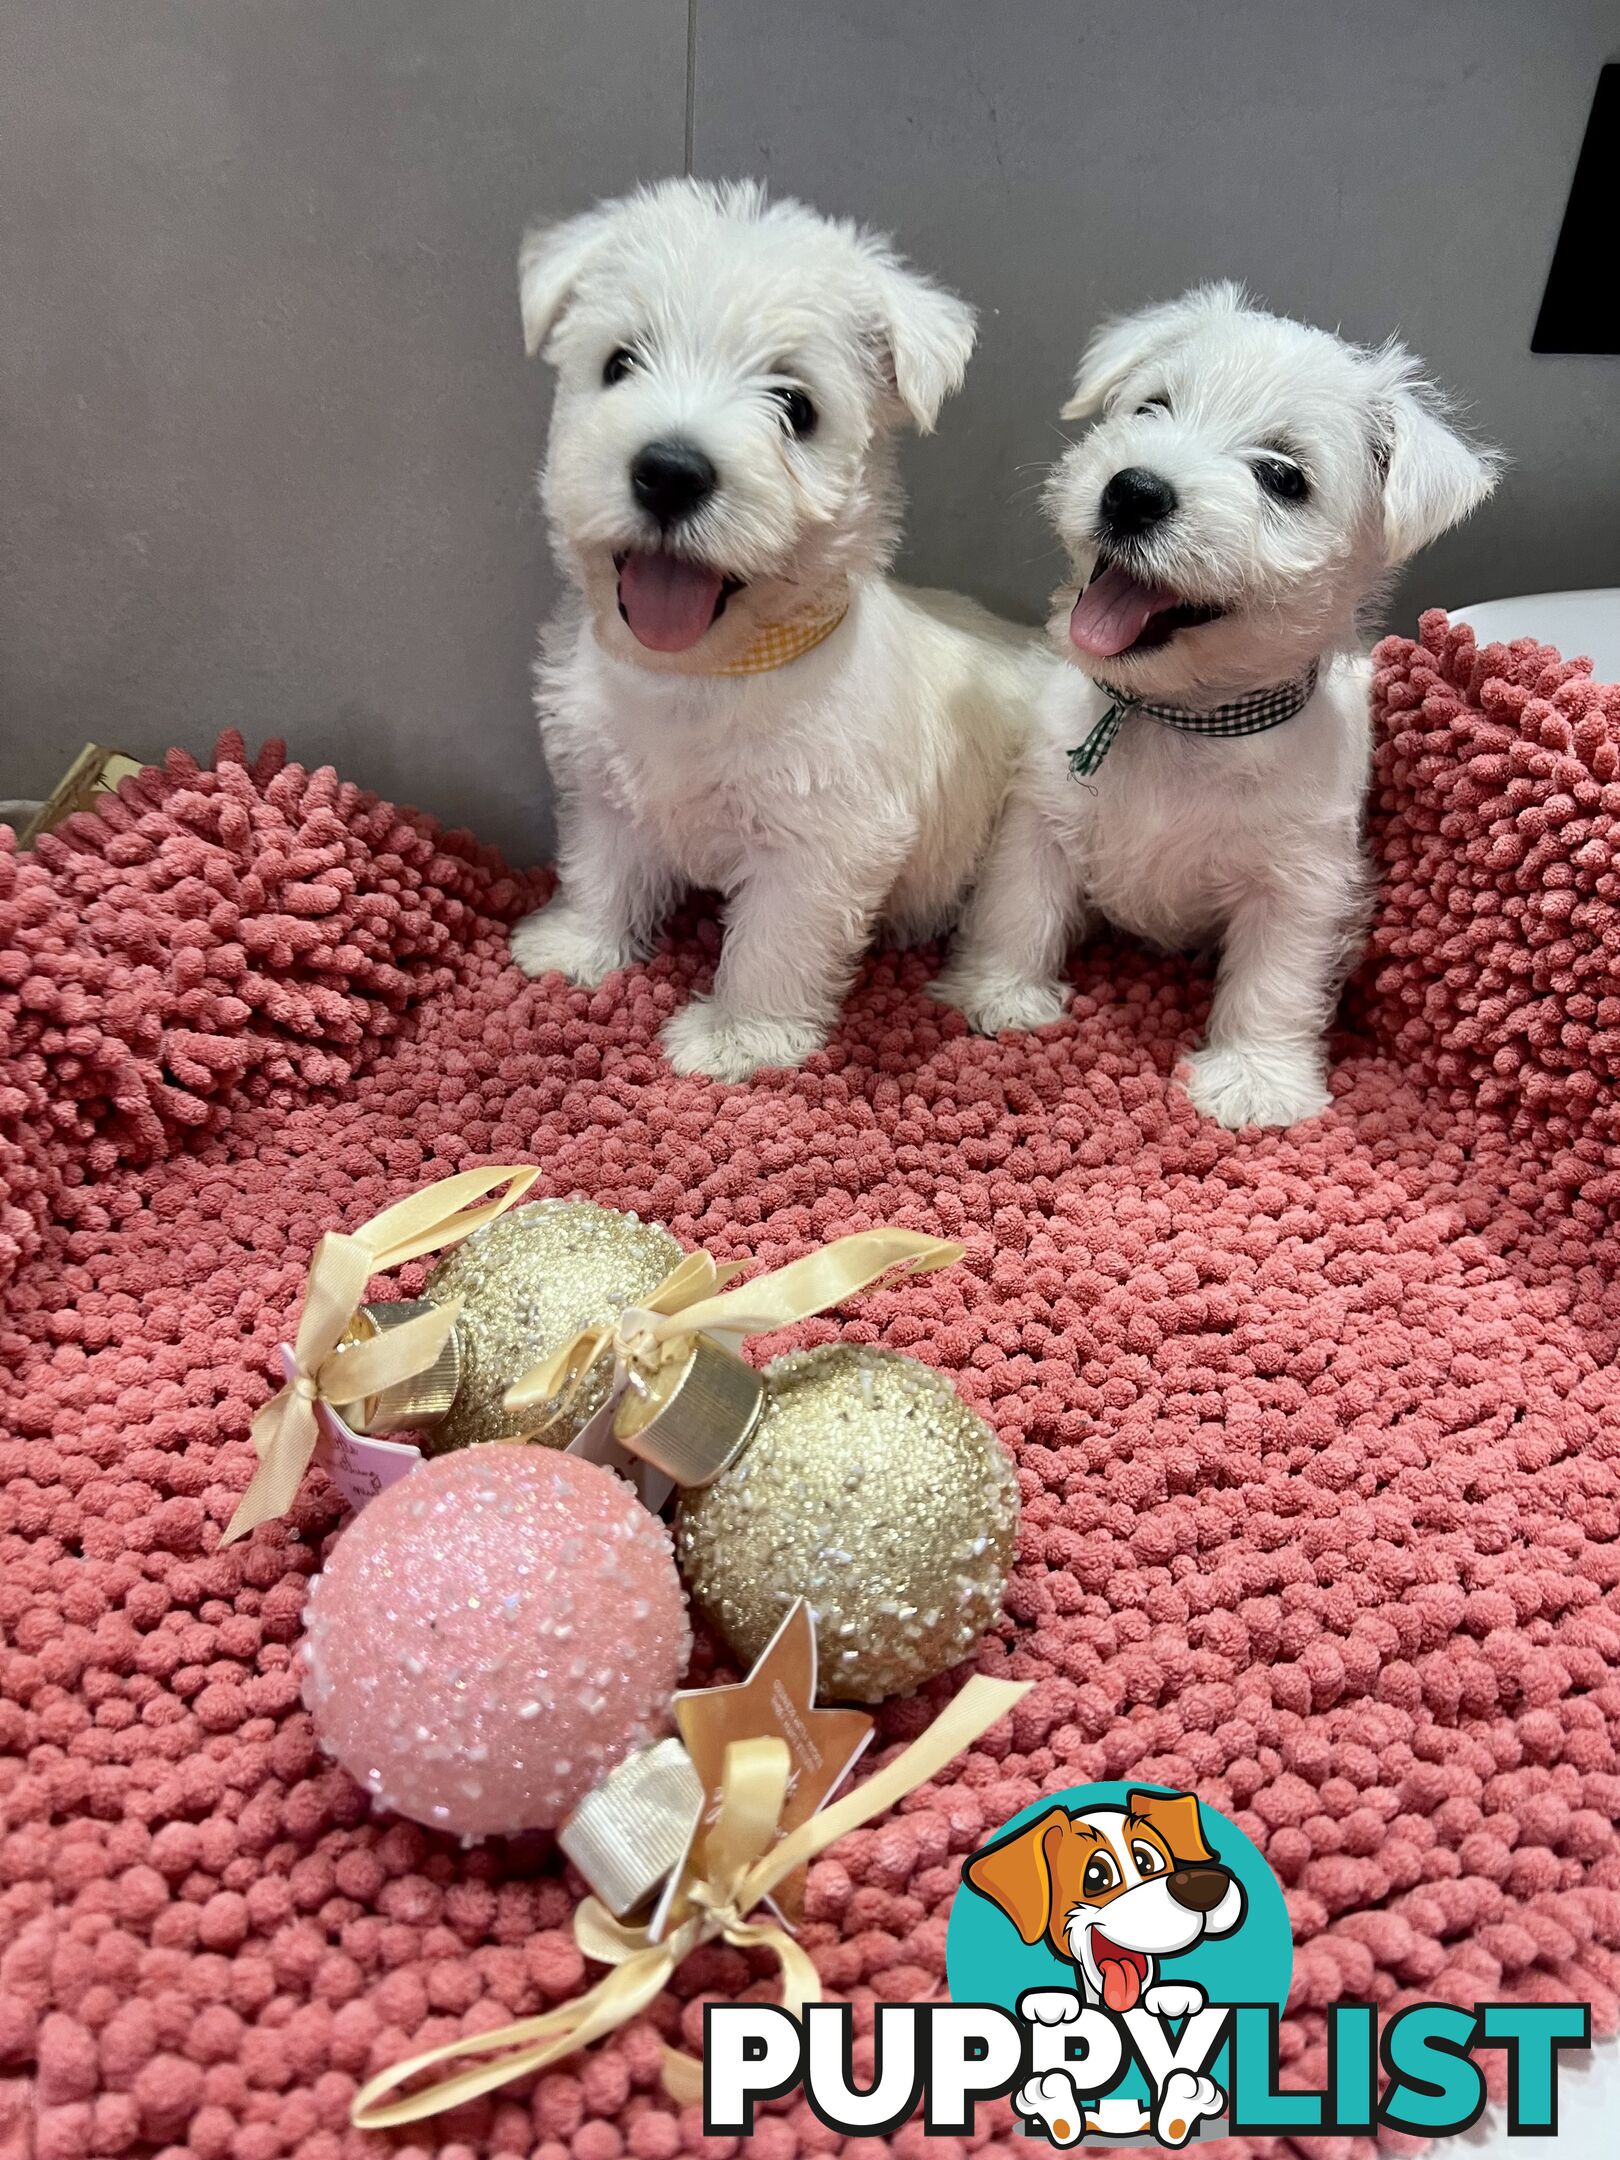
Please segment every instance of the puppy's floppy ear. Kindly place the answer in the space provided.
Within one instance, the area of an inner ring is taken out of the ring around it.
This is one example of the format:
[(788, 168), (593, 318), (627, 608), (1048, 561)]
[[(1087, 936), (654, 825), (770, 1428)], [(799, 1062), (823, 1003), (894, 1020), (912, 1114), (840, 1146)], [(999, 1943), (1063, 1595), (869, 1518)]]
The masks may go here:
[(1449, 424), (1442, 395), (1419, 376), (1415, 362), (1398, 347), (1389, 347), (1378, 357), (1388, 385), (1379, 401), (1379, 428), (1376, 452), (1383, 470), (1383, 521), (1386, 550), (1391, 561), (1403, 561), (1466, 517), (1492, 492), (1505, 462), (1498, 451), (1470, 443)]
[(1208, 1863), (1215, 1857), (1204, 1837), (1197, 1798), (1189, 1794), (1166, 1795), (1147, 1791), (1132, 1791), (1127, 1798), (1127, 1811), (1148, 1823), (1163, 1839), (1173, 1857), (1180, 1863)]
[(954, 294), (920, 274), (883, 243), (869, 238), (866, 245), (876, 330), (886, 352), (897, 394), (919, 433), (931, 433), (944, 400), (960, 387), (976, 337), (975, 311)]
[(1051, 1918), (1053, 1893), (1052, 1855), (1068, 1829), (1069, 1819), (1063, 1808), (1054, 1808), (1012, 1836), (971, 1856), (963, 1872), (968, 1885), (1000, 1908), (1012, 1920), (1025, 1944), (1034, 1944), (1045, 1934)]
[(1177, 299), (1110, 322), (1093, 335), (1082, 358), (1071, 397), (1059, 412), (1062, 419), (1089, 418), (1099, 411), (1120, 384), (1156, 352), (1168, 347), (1208, 314), (1236, 312), (1247, 304), (1243, 288), (1230, 280), (1198, 286)]
[(531, 357), (539, 353), (565, 308), (579, 276), (606, 233), (612, 206), (601, 206), (572, 218), (533, 228), (523, 238), (518, 261), (520, 306), (526, 353)]

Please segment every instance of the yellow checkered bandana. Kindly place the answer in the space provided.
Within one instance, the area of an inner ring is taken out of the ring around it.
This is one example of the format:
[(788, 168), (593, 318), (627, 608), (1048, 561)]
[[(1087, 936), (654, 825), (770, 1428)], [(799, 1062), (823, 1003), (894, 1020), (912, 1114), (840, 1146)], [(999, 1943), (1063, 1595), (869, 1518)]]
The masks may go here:
[(717, 676), (742, 677), (772, 672), (796, 660), (826, 640), (846, 617), (849, 605), (848, 589), (821, 596), (781, 623), (762, 625), (751, 644), (735, 659), (712, 670)]

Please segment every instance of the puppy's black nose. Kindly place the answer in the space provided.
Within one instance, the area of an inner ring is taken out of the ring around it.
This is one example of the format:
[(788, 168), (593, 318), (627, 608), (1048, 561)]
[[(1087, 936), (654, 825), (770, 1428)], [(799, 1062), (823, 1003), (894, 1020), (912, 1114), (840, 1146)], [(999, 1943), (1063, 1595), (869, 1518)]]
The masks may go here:
[(688, 441), (672, 438), (651, 442), (638, 451), (630, 466), (630, 483), (636, 499), (663, 527), (674, 523), (693, 512), (713, 491), (718, 480), (715, 466), (704, 452)]
[(1229, 1878), (1224, 1870), (1213, 1867), (1176, 1868), (1168, 1878), (1167, 1887), (1173, 1900), (1190, 1911), (1201, 1913), (1213, 1911), (1220, 1903), (1228, 1888)]
[(1160, 475), (1144, 467), (1129, 467), (1116, 472), (1105, 485), (1099, 508), (1108, 536), (1123, 539), (1145, 532), (1168, 516), (1176, 508), (1177, 498), (1169, 482)]

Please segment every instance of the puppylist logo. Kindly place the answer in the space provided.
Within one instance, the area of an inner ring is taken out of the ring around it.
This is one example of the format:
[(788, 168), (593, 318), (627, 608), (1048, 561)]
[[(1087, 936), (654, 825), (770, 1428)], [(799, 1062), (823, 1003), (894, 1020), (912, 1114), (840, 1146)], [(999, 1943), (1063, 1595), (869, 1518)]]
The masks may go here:
[(1057, 2147), (1153, 2142), (1168, 2151), (1214, 2135), (1373, 2136), (1383, 2127), (1436, 2140), (1466, 2131), (1486, 2106), (1480, 2050), (1504, 2051), (1509, 2135), (1546, 2138), (1556, 2131), (1559, 2054), (1591, 2044), (1587, 2004), (1416, 2004), (1384, 2017), (1368, 2004), (1340, 2003), (1328, 2011), (1328, 2076), (1321, 2091), (1280, 2089), (1278, 2027), (1292, 1977), (1292, 1934), (1280, 1886), (1255, 1846), (1225, 1817), (1186, 1793), (1114, 1782), (1070, 1789), (1024, 1810), (966, 1860), (946, 1942), (950, 2003), (877, 2006), (873, 2079), (856, 2089), (850, 2007), (812, 2003), (799, 2018), (776, 2006), (711, 2004), (705, 2011), (704, 2108), (708, 2135), (750, 2135), (757, 2104), (802, 2086), (811, 2109), (828, 2127), (853, 2136), (887, 2136), (921, 2109), (928, 2134), (967, 2135), (978, 2103), (1008, 2095), (1029, 2136)]

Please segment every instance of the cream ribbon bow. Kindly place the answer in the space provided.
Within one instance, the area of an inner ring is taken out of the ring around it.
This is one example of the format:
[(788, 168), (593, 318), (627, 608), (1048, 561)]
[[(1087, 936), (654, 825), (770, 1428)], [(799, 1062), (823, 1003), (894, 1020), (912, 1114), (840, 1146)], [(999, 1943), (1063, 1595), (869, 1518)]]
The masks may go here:
[[(765, 1947), (781, 1967), (784, 2006), (795, 2016), (821, 1996), (819, 1978), (808, 1955), (777, 1922), (748, 1917), (777, 1884), (851, 1830), (872, 1820), (929, 1779), (1012, 1709), (1033, 1685), (975, 1675), (918, 1739), (862, 1785), (785, 1836), (778, 1835), (789, 1770), (787, 1744), (776, 1737), (734, 1741), (727, 1750), (720, 1813), (706, 1840), (708, 1878), (682, 1883), (667, 1934), (654, 1943), (645, 1928), (622, 1925), (591, 1897), (575, 1912), (575, 1940), (584, 1954), (613, 1968), (603, 1979), (575, 2001), (495, 2030), (469, 2035), (401, 2062), (373, 2077), (353, 2099), (350, 2121), (359, 2129), (389, 2129), (445, 2111), (543, 2068), (629, 2022), (656, 1997), (689, 1951), (718, 1937), (740, 1947)], [(683, 2104), (702, 2095), (702, 2063), (666, 2047), (663, 2072), (665, 2087)], [(493, 2058), (401, 2098), (389, 2097), (424, 2071), (469, 2055)]]
[(615, 1394), (625, 1382), (644, 1395), (657, 1396), (662, 1375), (681, 1370), (700, 1332), (731, 1332), (746, 1337), (770, 1332), (825, 1310), (888, 1275), (929, 1272), (955, 1263), (964, 1253), (961, 1245), (902, 1228), (888, 1226), (844, 1236), (795, 1262), (727, 1291), (740, 1264), (718, 1265), (706, 1251), (688, 1254), (641, 1305), (625, 1308), (615, 1322), (581, 1331), (521, 1378), (505, 1393), (505, 1408), (515, 1412), (545, 1406), (551, 1413), (537, 1429), (543, 1432), (563, 1417), (593, 1365), (610, 1348), (616, 1357)]
[(352, 1233), (326, 1233), (317, 1247), (310, 1266), (301, 1317), (291, 1350), (292, 1378), (256, 1415), (250, 1432), (259, 1463), (221, 1541), (228, 1544), (288, 1510), (308, 1467), (318, 1440), (317, 1403), (349, 1403), (382, 1391), (430, 1367), (452, 1332), (461, 1307), (454, 1300), (361, 1343), (342, 1348), (342, 1338), (364, 1296), (370, 1277), (468, 1236), (504, 1212), (526, 1193), (539, 1173), (535, 1166), (506, 1167), (459, 1173), (429, 1186), (373, 1217)]

